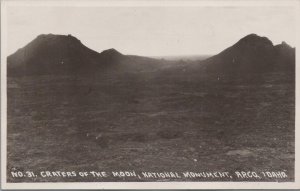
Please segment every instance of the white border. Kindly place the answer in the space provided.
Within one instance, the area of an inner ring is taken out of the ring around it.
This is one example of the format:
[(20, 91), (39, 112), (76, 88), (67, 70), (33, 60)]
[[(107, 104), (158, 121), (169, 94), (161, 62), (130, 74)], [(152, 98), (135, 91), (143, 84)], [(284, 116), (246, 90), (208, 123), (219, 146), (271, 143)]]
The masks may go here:
[[(297, 33), (300, 34), (300, 17), (300, 0), (226, 0), (109, 0), (39, 0), (1, 0), (1, 188), (4, 189), (155, 189), (239, 189), (300, 189), (300, 175), (299, 152), (295, 152), (295, 182), (285, 182), (281, 183), (267, 182), (113, 182), (65, 183), (7, 183), (6, 180), (6, 139), (7, 112), (6, 87), (6, 69), (7, 31), (5, 30), (6, 24), (6, 6), (62, 6), (85, 7), (95, 6), (110, 7), (122, 6), (133, 7), (137, 7), (156, 6), (160, 7), (167, 6), (213, 6), (211, 7), (228, 6), (239, 7), (246, 6), (296, 6), (297, 14)], [(300, 77), (296, 75), (296, 130), (295, 151), (299, 150), (300, 146), (299, 123), (300, 116), (299, 111), (298, 101), (300, 94), (300, 86), (298, 82), (300, 82)], [(298, 57), (300, 54), (299, 46), (300, 39), (299, 35), (297, 35), (296, 52), (296, 73), (299, 74), (300, 66)]]

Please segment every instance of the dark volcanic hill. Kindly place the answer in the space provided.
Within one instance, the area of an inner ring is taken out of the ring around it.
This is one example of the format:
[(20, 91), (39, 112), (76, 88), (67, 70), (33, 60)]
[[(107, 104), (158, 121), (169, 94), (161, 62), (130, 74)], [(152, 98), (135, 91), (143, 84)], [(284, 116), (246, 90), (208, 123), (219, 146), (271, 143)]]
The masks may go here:
[(274, 46), (272, 42), (268, 38), (259, 36), (255, 34), (250, 34), (243, 38), (238, 41), (237, 43), (218, 54), (204, 61), (203, 65), (206, 69), (206, 71), (211, 71), (228, 74), (237, 73), (265, 72), (268, 71), (284, 71), (295, 72), (295, 48), (291, 47), (284, 42), (281, 44)]
[(93, 72), (100, 70), (104, 70), (108, 68), (127, 68), (123, 66), (117, 67), (115, 66), (121, 63), (140, 63), (148, 62), (153, 63), (154, 59), (135, 56), (126, 56), (114, 49), (109, 49), (99, 53), (88, 48), (84, 45), (76, 38), (70, 35), (58, 35), (49, 34), (45, 35), (40, 35), (28, 44), (7, 58), (8, 66), (8, 76), (33, 75), (52, 74), (81, 73), (81, 74)]
[(67, 36), (63, 35), (55, 35), (49, 34), (47, 35), (40, 35), (24, 47), (20, 49), (15, 53), (11, 55), (7, 58), (8, 64), (8, 74), (15, 75), (28, 75), (39, 74), (56, 73), (60, 73), (68, 71), (72, 72), (86, 68), (96, 65), (101, 56), (96, 52), (84, 46), (79, 40), (74, 37), (70, 35)]

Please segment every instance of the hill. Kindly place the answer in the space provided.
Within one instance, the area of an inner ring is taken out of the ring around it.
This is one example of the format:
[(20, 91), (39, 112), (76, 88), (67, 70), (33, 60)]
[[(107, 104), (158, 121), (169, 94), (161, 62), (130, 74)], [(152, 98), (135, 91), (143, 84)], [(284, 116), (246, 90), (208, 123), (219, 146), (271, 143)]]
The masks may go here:
[(152, 63), (156, 60), (154, 59), (136, 56), (130, 56), (124, 55), (114, 49), (105, 50), (100, 53), (90, 49), (81, 43), (81, 41), (71, 35), (61, 35), (46, 34), (40, 35), (28, 44), (11, 55), (7, 57), (8, 67), (8, 76), (32, 75), (55, 74), (75, 74), (73, 73), (87, 74), (101, 70), (105, 70), (108, 68), (125, 68), (119, 64), (138, 63)]
[(255, 34), (250, 34), (239, 40), (237, 43), (218, 54), (214, 56), (209, 58), (202, 63), (206, 70), (207, 71), (211, 71), (219, 73), (228, 74), (248, 73), (257, 72), (277, 71), (282, 70), (280, 71), (295, 72), (295, 48), (290, 47), (289, 45), (284, 42), (281, 44), (274, 46), (272, 42), (268, 38), (259, 36)]

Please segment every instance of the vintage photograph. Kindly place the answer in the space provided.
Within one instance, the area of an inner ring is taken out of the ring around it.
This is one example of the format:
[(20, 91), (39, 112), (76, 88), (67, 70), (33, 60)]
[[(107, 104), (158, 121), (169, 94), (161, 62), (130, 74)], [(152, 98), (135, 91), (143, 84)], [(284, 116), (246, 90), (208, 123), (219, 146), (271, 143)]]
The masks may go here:
[(1, 0), (1, 7), (1, 46), (1, 87), (2, 183), (16, 185), (31, 183), (121, 183), (179, 183), (198, 183), (203, 186), (206, 182), (238, 183), (245, 182), (252, 183), (297, 184), (296, 169), (296, 86), (297, 13), (300, 1), (275, 1), (266, 5), (253, 0), (254, 5), (248, 6), (250, 1), (232, 1), (228, 5), (224, 0), (207, 5), (202, 1), (189, 1), (185, 4), (179, 1), (140, 1), (113, 1), (60, 1), (13, 1)]

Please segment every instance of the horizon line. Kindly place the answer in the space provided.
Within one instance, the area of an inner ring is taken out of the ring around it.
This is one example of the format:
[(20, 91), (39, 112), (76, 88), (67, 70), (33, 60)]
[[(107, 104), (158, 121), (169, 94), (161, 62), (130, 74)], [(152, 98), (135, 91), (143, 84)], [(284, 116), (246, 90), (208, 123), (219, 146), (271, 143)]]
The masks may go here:
[(124, 55), (131, 56), (138, 56), (154, 58), (164, 58), (171, 57), (169, 58), (176, 57), (188, 57), (207, 56), (212, 56), (218, 54), (224, 50), (230, 47), (236, 43), (240, 40), (247, 36), (251, 35), (255, 35), (259, 37), (263, 37), (266, 38), (272, 42), (273, 46), (279, 45), (285, 43), (291, 47), (293, 48), (297, 48), (294, 46), (293, 46), (285, 41), (286, 40), (282, 40), (281, 43), (275, 44), (274, 44), (272, 40), (265, 36), (262, 36), (255, 33), (249, 33), (249, 34), (242, 37), (237, 41), (232, 43), (232, 45), (227, 47), (224, 47), (221, 51), (214, 53), (203, 53), (179, 54), (175, 54), (155, 55), (147, 55), (131, 53), (124, 53), (118, 49), (112, 47), (104, 49), (99, 51), (91, 48), (85, 44), (77, 37), (69, 33), (67, 35), (66, 33), (62, 34), (46, 33), (42, 33), (38, 35), (33, 39), (23, 46), (24, 47), (19, 48), (13, 52), (8, 54), (7, 56), (10, 56), (14, 54), (21, 49), (25, 47), (30, 43), (36, 39), (41, 36), (46, 36), (50, 35), (57, 36), (72, 37), (79, 41), (80, 41), (81, 44), (94, 51), (98, 53), (100, 53), (107, 50), (113, 49), (120, 53)]

